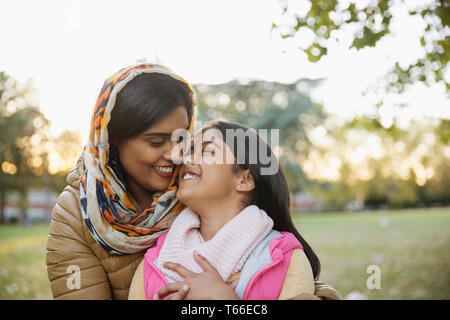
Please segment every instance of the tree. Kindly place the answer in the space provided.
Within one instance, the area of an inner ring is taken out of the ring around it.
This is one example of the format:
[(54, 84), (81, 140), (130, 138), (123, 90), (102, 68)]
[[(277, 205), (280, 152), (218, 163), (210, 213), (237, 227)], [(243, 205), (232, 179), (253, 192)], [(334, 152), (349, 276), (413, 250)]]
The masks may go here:
[(36, 92), (31, 83), (19, 83), (3, 72), (0, 72), (0, 129), (1, 133), (0, 138), (0, 223), (4, 221), (4, 204), (7, 192), (12, 191), (19, 192), (21, 199), (20, 203), (22, 215), (20, 220), (24, 221), (28, 202), (28, 191), (30, 186), (41, 183), (40, 177), (46, 173), (44, 165), (46, 157), (46, 152), (43, 147), (48, 139), (47, 131), (49, 122), (34, 104), (35, 100)]
[(449, 165), (450, 148), (443, 132), (447, 132), (450, 121), (442, 119), (426, 122), (413, 121), (408, 129), (401, 129), (394, 125), (389, 128), (384, 128), (377, 119), (362, 116), (344, 124), (335, 124), (326, 127), (326, 134), (322, 135), (318, 143), (313, 139), (313, 145), (302, 162), (308, 179), (316, 181), (307, 189), (316, 196), (325, 200), (327, 209), (339, 210), (344, 209), (347, 203), (354, 200), (363, 201), (366, 207), (377, 208), (385, 206), (394, 207), (406, 207), (422, 205), (448, 205), (450, 201)]
[(297, 192), (308, 183), (300, 166), (299, 153), (307, 149), (310, 144), (306, 131), (313, 127), (323, 120), (324, 115), (320, 107), (313, 103), (307, 94), (320, 80), (301, 79), (291, 84), (283, 84), (274, 82), (258, 81), (251, 81), (247, 83), (241, 83), (237, 80), (217, 85), (199, 85), (195, 87), (198, 93), (199, 111), (199, 121), (205, 121), (222, 118), (240, 123), (255, 129), (267, 129), (267, 142), (271, 143), (270, 129), (279, 129), (279, 149), (273, 150), (279, 154), (280, 162), (284, 170), (291, 192)]
[(293, 23), (272, 23), (272, 29), (280, 33), (282, 38), (288, 38), (293, 37), (301, 31), (307, 30), (314, 34), (314, 39), (310, 46), (302, 50), (307, 54), (310, 61), (316, 62), (327, 55), (327, 46), (329, 42), (334, 40), (340, 31), (351, 32), (353, 36), (351, 47), (358, 49), (369, 47), (375, 47), (379, 40), (392, 33), (391, 26), (395, 13), (394, 7), (400, 5), (406, 6), (409, 15), (419, 17), (424, 27), (423, 34), (420, 38), (420, 43), (424, 50), (424, 55), (408, 66), (402, 68), (398, 62), (391, 69), (389, 87), (397, 87), (400, 91), (404, 89), (406, 84), (410, 84), (419, 81), (444, 81), (448, 90), (450, 86), (444, 77), (450, 54), (450, 6), (448, 0), (431, 0), (425, 4), (416, 4), (412, 2), (397, 0), (385, 0), (361, 1), (315, 0), (302, 2), (308, 9), (303, 12), (290, 12), (291, 3), (287, 1), (281, 2), (282, 8), (282, 18), (288, 16)]
[(47, 185), (52, 190), (58, 193), (62, 191), (67, 184), (66, 177), (69, 171), (74, 167), (78, 160), (83, 149), (80, 135), (78, 131), (73, 131), (65, 130), (58, 136), (52, 139), (50, 143), (51, 149), (48, 159), (49, 159), (48, 168), (49, 177)]

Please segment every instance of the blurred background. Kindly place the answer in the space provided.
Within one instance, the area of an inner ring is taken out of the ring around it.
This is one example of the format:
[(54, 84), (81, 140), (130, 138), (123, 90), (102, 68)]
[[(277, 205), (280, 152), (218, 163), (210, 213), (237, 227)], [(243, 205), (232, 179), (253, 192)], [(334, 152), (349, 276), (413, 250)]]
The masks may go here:
[[(7, 0), (0, 3), (0, 27), (2, 31), (0, 57), (0, 274), (0, 299), (52, 299), (45, 263), (45, 248), (52, 208), (65, 185), (65, 177), (78, 158), (88, 135), (90, 118), (98, 92), (105, 78), (121, 68), (139, 62), (154, 62), (166, 65), (195, 85), (199, 100), (199, 121), (223, 118), (257, 128), (280, 129), (280, 143), (276, 150), (288, 180), (295, 224), (322, 260), (321, 280), (334, 286), (345, 299), (450, 299), (450, 101), (449, 88), (450, 6), (448, 0), (333, 0), (161, 1), (41, 1)], [(368, 282), (374, 274), (370, 266), (378, 268), (379, 286), (373, 289)]]

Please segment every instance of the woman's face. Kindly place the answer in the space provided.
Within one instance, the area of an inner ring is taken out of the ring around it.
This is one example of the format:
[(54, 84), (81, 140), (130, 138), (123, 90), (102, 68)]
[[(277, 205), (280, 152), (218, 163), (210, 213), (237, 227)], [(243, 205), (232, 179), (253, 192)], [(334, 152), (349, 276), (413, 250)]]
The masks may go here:
[(235, 195), (234, 191), (239, 179), (234, 173), (232, 169), (234, 165), (234, 155), (222, 138), (222, 134), (218, 129), (212, 128), (207, 130), (202, 134), (197, 134), (192, 152), (185, 156), (183, 165), (180, 171), (180, 181), (177, 193), (177, 198), (188, 206), (195, 209), (197, 203), (206, 201), (213, 204), (215, 200), (221, 200), (226, 201), (231, 196)]
[(171, 160), (171, 150), (177, 141), (171, 141), (172, 132), (177, 129), (187, 129), (189, 126), (187, 110), (183, 107), (179, 107), (167, 116), (145, 130), (138, 136), (118, 142), (117, 147), (121, 164), (126, 174), (128, 185), (132, 191), (143, 190), (155, 192), (155, 191), (166, 191), (174, 171), (174, 165)]

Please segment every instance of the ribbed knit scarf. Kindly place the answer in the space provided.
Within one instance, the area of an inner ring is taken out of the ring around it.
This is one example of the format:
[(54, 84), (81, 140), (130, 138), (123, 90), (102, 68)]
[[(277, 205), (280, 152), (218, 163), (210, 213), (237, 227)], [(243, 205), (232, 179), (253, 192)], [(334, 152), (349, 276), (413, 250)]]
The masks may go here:
[(111, 253), (120, 254), (135, 253), (146, 249), (153, 245), (158, 237), (168, 229), (175, 218), (186, 207), (175, 198), (178, 182), (179, 166), (175, 170), (167, 190), (155, 193), (150, 207), (139, 210), (131, 196), (108, 163), (109, 158), (108, 125), (117, 95), (124, 86), (135, 77), (143, 73), (158, 73), (168, 75), (186, 84), (191, 91), (194, 111), (189, 129), (192, 134), (194, 128), (196, 115), (196, 99), (195, 92), (191, 85), (164, 66), (153, 64), (138, 64), (120, 70), (106, 80), (98, 96), (91, 122), (91, 129), (89, 139), (79, 160), (84, 172), (80, 180), (80, 200), (83, 217), (89, 231), (95, 240), (106, 250)]
[(197, 273), (204, 271), (196, 262), (193, 255), (194, 249), (203, 257), (207, 259), (217, 270), (224, 281), (237, 272), (240, 271), (245, 261), (252, 251), (258, 244), (271, 230), (273, 226), (273, 220), (268, 216), (264, 210), (260, 210), (257, 206), (252, 205), (247, 207), (237, 215), (218, 231), (211, 240), (205, 241), (201, 235), (199, 230), (200, 226), (200, 217), (193, 211), (189, 208), (184, 209), (174, 221), (162, 247), (158, 259), (157, 266), (165, 275), (176, 281), (181, 281), (184, 279), (175, 272), (163, 267), (165, 262), (173, 262), (178, 263), (190, 270)]

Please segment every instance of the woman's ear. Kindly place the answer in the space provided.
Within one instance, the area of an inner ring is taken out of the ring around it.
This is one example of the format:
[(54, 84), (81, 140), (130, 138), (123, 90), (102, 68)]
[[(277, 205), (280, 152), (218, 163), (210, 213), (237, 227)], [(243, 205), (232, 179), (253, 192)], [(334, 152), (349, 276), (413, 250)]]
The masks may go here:
[(247, 192), (252, 191), (255, 187), (253, 176), (251, 174), (249, 169), (243, 171), (238, 174), (238, 183), (236, 186), (236, 190), (239, 192)]

